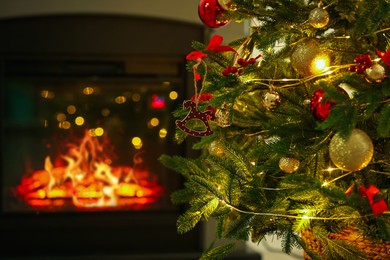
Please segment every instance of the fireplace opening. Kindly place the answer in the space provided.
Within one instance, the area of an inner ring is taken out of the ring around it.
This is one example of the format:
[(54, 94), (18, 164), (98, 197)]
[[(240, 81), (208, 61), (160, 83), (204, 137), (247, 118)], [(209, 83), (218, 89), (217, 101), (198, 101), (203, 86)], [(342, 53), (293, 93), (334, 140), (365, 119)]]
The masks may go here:
[[(178, 144), (174, 142), (175, 126), (171, 112), (189, 95), (191, 81), (185, 69), (185, 56), (190, 50), (191, 40), (203, 38), (203, 29), (189, 24), (135, 17), (82, 15), (78, 16), (51, 16), (8, 19), (0, 22), (0, 34), (8, 36), (0, 43), (1, 61), (1, 171), (1, 197), (0, 232), (4, 242), (0, 256), (26, 256), (125, 255), (175, 254), (201, 251), (200, 227), (185, 236), (176, 233), (176, 219), (183, 210), (170, 202), (170, 195), (182, 185), (181, 177), (165, 168), (157, 159), (162, 154), (190, 154), (189, 143)], [(152, 29), (174, 42), (156, 47), (150, 38)], [(178, 31), (182, 32), (181, 37), (177, 37)], [(14, 246), (21, 250), (13, 250)]]
[[(7, 151), (4, 155), (4, 189), (9, 190), (3, 198), (4, 212), (35, 211), (45, 212), (51, 211), (109, 210), (128, 209), (134, 210), (159, 209), (170, 208), (167, 198), (171, 178), (158, 162), (158, 156), (165, 152), (178, 153), (178, 147), (172, 142), (174, 130), (170, 112), (176, 105), (181, 83), (168, 81), (159, 82), (152, 78), (132, 80), (128, 79), (117, 82), (112, 79), (92, 80), (61, 78), (53, 80), (47, 75), (45, 80), (13, 74), (6, 77), (5, 86), (4, 126), (5, 130), (4, 145)], [(8, 177), (9, 172), (15, 173)]]

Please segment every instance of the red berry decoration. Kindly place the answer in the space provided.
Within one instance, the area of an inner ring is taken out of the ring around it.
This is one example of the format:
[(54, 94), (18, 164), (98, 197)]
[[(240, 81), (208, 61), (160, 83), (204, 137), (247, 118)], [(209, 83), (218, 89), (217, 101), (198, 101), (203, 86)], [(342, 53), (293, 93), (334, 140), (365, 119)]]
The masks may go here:
[(222, 7), (218, 2), (218, 0), (201, 0), (198, 7), (198, 14), (202, 22), (207, 26), (211, 28), (218, 28), (223, 26), (229, 23), (230, 22), (230, 18), (226, 16), (226, 10), (222, 8)]
[(330, 112), (331, 107), (336, 103), (333, 101), (324, 100), (324, 91), (321, 89), (317, 89), (319, 90), (315, 91), (311, 99), (310, 109), (313, 114), (315, 118), (321, 121), (325, 121)]
[(352, 72), (357, 72), (358, 74), (362, 74), (364, 73), (366, 69), (370, 68), (373, 64), (372, 60), (369, 54), (364, 54), (362, 55), (356, 56), (354, 59), (354, 63), (355, 61), (356, 65), (351, 65), (348, 69)]

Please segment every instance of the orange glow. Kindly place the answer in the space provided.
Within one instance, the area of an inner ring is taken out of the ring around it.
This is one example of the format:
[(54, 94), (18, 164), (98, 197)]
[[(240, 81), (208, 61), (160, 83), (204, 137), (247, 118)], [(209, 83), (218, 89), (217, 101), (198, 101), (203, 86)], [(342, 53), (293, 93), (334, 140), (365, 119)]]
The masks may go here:
[(139, 154), (135, 155), (133, 159), (133, 166), (117, 166), (111, 165), (112, 161), (104, 152), (104, 144), (108, 144), (106, 139), (104, 143), (96, 137), (89, 134), (90, 131), (86, 130), (83, 139), (77, 142), (68, 144), (69, 149), (66, 154), (57, 156), (53, 163), (51, 158), (47, 156), (44, 162), (44, 169), (34, 171), (30, 176), (24, 176), (20, 184), (17, 188), (18, 192), (30, 206), (35, 208), (44, 207), (61, 207), (70, 205), (76, 208), (89, 208), (126, 207), (137, 208), (153, 203), (161, 196), (163, 189), (158, 183), (155, 175), (151, 176), (150, 172), (139, 169), (143, 161)]

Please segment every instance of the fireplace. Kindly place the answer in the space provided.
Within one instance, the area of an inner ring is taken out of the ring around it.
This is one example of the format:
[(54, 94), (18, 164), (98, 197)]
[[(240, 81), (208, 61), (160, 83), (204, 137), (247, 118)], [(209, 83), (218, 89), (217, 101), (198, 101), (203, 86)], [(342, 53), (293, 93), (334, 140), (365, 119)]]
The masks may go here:
[(175, 128), (171, 113), (190, 93), (190, 80), (186, 71), (184, 57), (190, 50), (192, 40), (202, 41), (204, 32), (202, 27), (184, 23), (139, 17), (88, 15), (62, 15), (8, 19), (0, 21), (1, 107), (1, 231), (3, 242), (1, 256), (10, 256), (136, 255), (200, 252), (200, 229), (183, 236), (176, 233), (175, 222), (182, 209), (170, 202), (170, 194), (181, 187), (182, 181), (179, 175), (169, 171), (158, 162), (160, 154), (184, 154), (189, 156), (189, 143), (177, 144), (173, 141)]

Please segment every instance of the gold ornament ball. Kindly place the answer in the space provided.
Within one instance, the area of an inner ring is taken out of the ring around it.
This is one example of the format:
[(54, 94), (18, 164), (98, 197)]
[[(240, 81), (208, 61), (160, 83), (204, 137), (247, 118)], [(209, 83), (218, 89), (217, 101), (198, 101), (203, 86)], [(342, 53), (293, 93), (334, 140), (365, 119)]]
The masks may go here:
[(325, 9), (321, 8), (315, 8), (310, 12), (308, 20), (310, 25), (314, 27), (315, 28), (321, 28), (325, 27), (328, 23), (330, 19), (329, 16), (329, 14)]
[(223, 157), (225, 155), (223, 147), (222, 147), (218, 141), (214, 141), (209, 145), (208, 149), (209, 153), (216, 156), (221, 157)]
[(332, 138), (330, 142), (329, 149), (329, 154), (332, 162), (339, 168), (345, 171), (357, 171), (362, 169), (368, 165), (371, 160), (373, 156), (374, 151), (374, 147), (372, 141), (368, 135), (363, 131), (359, 129), (354, 128), (351, 133), (346, 139), (342, 137), (338, 132)]
[(292, 173), (298, 170), (300, 163), (300, 161), (299, 160), (292, 157), (282, 157), (279, 161), (279, 167), (283, 172), (288, 173)]
[(385, 75), (385, 68), (379, 64), (377, 63), (371, 67), (366, 69), (365, 71), (366, 79), (370, 82), (380, 82), (384, 79)]
[(328, 53), (322, 51), (319, 43), (316, 39), (308, 37), (301, 40), (295, 45), (293, 49), (290, 57), (291, 65), (296, 72), (300, 75), (305, 77), (318, 74), (322, 72), (329, 66), (330, 60)]

